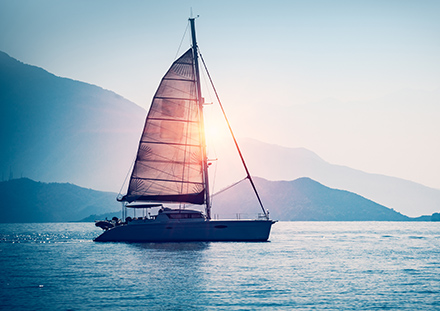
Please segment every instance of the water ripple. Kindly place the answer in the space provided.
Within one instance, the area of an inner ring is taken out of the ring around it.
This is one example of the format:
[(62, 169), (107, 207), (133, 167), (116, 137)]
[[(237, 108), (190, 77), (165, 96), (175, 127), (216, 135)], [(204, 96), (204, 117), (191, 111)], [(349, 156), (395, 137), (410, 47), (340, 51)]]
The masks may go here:
[(109, 310), (293, 310), (430, 310), (439, 308), (440, 280), (440, 228), (433, 223), (329, 222), (279, 222), (274, 226), (270, 243), (95, 243), (91, 240), (100, 233), (91, 223), (75, 224), (0, 224), (0, 309), (71, 310), (104, 309)]

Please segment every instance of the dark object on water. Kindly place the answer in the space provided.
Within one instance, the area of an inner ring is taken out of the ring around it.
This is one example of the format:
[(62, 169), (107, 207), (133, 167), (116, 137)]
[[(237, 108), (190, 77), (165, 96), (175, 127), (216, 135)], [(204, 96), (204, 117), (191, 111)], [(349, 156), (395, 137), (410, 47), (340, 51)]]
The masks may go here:
[[(137, 156), (133, 168), (126, 195), (118, 196), (117, 200), (123, 202), (122, 219), (126, 219), (126, 223), (100, 222), (96, 224), (106, 230), (94, 241), (157, 242), (184, 241), (267, 241), (273, 221), (269, 219), (269, 214), (264, 208), (231, 128), (203, 59), (199, 54), (195, 31), (195, 18), (190, 18), (192, 45), (181, 57), (174, 62), (163, 78), (153, 98), (139, 144)], [(211, 198), (208, 174), (209, 161), (207, 157), (203, 113), (204, 100), (201, 94), (199, 66), (199, 56), (203, 64), (246, 173), (246, 178), (251, 184), (262, 211), (258, 219), (211, 220)], [(157, 215), (135, 217), (131, 220), (126, 215), (126, 208), (141, 209), (145, 210), (162, 206)], [(205, 213), (195, 210), (186, 210), (184, 204), (205, 205)], [(182, 208), (176, 209), (165, 208), (160, 204), (164, 202), (179, 203)]]
[(99, 227), (104, 230), (107, 230), (114, 227), (115, 226), (112, 222), (107, 220), (102, 220), (104, 221), (96, 221), (95, 224), (96, 227)]

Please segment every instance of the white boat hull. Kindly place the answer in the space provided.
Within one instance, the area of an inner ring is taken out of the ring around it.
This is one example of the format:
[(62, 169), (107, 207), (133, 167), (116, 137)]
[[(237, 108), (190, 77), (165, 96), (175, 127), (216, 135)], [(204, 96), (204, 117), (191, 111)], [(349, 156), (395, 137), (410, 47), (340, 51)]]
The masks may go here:
[(267, 241), (269, 237), (271, 227), (274, 221), (270, 220), (204, 220), (200, 221), (168, 222), (157, 223), (155, 222), (147, 222), (131, 223), (118, 226), (105, 231), (93, 241), (100, 242), (176, 242), (199, 241)]

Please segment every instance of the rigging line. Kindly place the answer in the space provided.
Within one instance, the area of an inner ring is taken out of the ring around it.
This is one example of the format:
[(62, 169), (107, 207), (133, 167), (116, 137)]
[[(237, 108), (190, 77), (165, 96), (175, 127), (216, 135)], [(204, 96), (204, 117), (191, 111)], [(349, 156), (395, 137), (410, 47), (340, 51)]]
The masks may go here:
[[(212, 152), (217, 158), (217, 153), (216, 149), (215, 144), (212, 144), (207, 146), (209, 152), (207, 153)], [(204, 110), (204, 114), (205, 118), (207, 121), (212, 120), (212, 110), (211, 113), (206, 113), (206, 110)], [(208, 103), (209, 102), (213, 102), (213, 97), (209, 88), (206, 88), (206, 91), (208, 95), (209, 99)], [(202, 71), (202, 75), (204, 82), (205, 85), (209, 85), (207, 79), (205, 72)], [(214, 173), (213, 186), (215, 183), (215, 178), (216, 178)], [(211, 122), (206, 122), (207, 124)], [(216, 169), (217, 171), (217, 167), (216, 165)], [(209, 141), (209, 136), (208, 139)]]
[[(121, 197), (122, 190), (124, 187), (127, 181), (128, 177), (132, 171), (134, 167), (135, 162), (137, 157), (137, 154), (136, 154), (128, 171), (127, 172), (126, 176), (122, 185), (119, 191), (117, 198), (121, 198), (122, 196)], [(128, 193), (128, 188), (127, 191)]]
[(229, 186), (212, 195), (212, 196), (216, 196), (232, 188), (233, 187), (234, 187), (240, 183), (248, 178), (249, 177), (246, 177)]
[(179, 180), (166, 179), (150, 178), (136, 178), (140, 180), (153, 181), (163, 182), (174, 183), (183, 183), (193, 185), (202, 185), (202, 183), (200, 182), (187, 181), (183, 181), (183, 182)]
[[(150, 117), (149, 120), (162, 121), (174, 122), (191, 123), (197, 123), (197, 121), (189, 120), (189, 118), (186, 119), (182, 117), (180, 118), (177, 117), (171, 118)], [(190, 110), (189, 114), (191, 112)], [(189, 110), (188, 108), (187, 110)]]
[[(164, 156), (157, 153), (151, 152), (151, 156), (155, 158), (156, 158), (156, 160), (146, 159), (140, 159), (138, 162), (139, 165), (145, 165), (145, 163), (155, 162), (170, 163), (175, 164), (184, 163), (184, 162), (180, 162), (176, 160), (174, 160), (175, 157)], [(186, 163), (189, 165), (195, 165), (199, 162), (190, 160), (187, 162)], [(176, 152), (184, 151), (183, 149), (177, 148), (173, 148), (178, 151)]]
[[(216, 177), (218, 165), (216, 162), (215, 166), (213, 179), (212, 186), (212, 191), (214, 191), (215, 187)], [(213, 201), (213, 199), (212, 201), (213, 195), (211, 195), (211, 205)]]
[(181, 78), (171, 78), (167, 77), (166, 79), (164, 76), (163, 80), (172, 81), (188, 82), (194, 82), (194, 80)]
[[(227, 187), (221, 190), (220, 191), (213, 194), (210, 196), (212, 197), (216, 196), (234, 187), (242, 182), (248, 178), (249, 177), (246, 177), (242, 179)], [(196, 204), (194, 204), (189, 204), (189, 206), (192, 206)]]
[(187, 26), (182, 37), (180, 44), (177, 51), (174, 59), (177, 59), (177, 55), (178, 56), (183, 42), (188, 31), (189, 26), (189, 22), (188, 20)]
[(200, 57), (214, 92), (225, 119), (227, 123), (229, 129), (237, 150), (241, 159), (243, 165), (247, 174), (247, 178), (248, 178), (259, 202), (263, 212), (266, 218), (268, 218), (267, 212), (264, 208), (263, 204), (257, 191), (256, 187), (250, 174), (240, 149), (237, 141), (233, 132), (230, 124), (223, 107), (222, 105), (216, 89), (213, 83), (212, 79), (208, 70), (206, 64), (202, 55), (199, 50)]
[[(158, 172), (165, 176), (169, 176), (177, 178), (178, 176), (174, 171), (170, 172), (164, 169), (158, 169), (153, 166), (149, 165), (150, 161), (141, 161), (137, 162), (140, 167), (145, 168), (152, 170), (150, 171)], [(149, 180), (159, 180), (161, 179), (156, 179), (140, 177), (135, 177), (136, 179)], [(189, 181), (185, 183), (196, 183), (198, 182), (193, 182)], [(198, 171), (197, 169), (193, 169), (193, 171)], [(174, 182), (179, 182), (179, 180), (175, 180)]]
[[(212, 101), (212, 96), (211, 92), (209, 88), (206, 88), (206, 90), (208, 94), (209, 100)], [(208, 85), (207, 79), (205, 78), (207, 78), (203, 71), (202, 70), (202, 75), (205, 85)], [(201, 56), (200, 52), (199, 53)]]
[(195, 161), (191, 162), (190, 160), (188, 161), (182, 160), (184, 161), (174, 160), (172, 159), (170, 160), (166, 159), (147, 160), (139, 161), (139, 163), (145, 162), (150, 163), (169, 164), (167, 165), (175, 164), (180, 165), (197, 166), (197, 168), (192, 168), (193, 171), (196, 172), (198, 171), (200, 163), (200, 161)]

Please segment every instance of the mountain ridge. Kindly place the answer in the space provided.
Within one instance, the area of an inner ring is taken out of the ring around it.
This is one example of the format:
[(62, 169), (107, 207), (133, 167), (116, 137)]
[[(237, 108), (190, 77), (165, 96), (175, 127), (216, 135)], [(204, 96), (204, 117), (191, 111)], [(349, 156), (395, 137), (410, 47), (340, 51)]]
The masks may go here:
[[(402, 214), (349, 191), (330, 188), (308, 177), (304, 177), (289, 181), (271, 181), (257, 177), (253, 177), (254, 181), (266, 209), (270, 210), (270, 215), (275, 219), (295, 221), (405, 221), (412, 220), (407, 216)], [(249, 185), (243, 182), (237, 186), (223, 193), (213, 200), (219, 206), (221, 210), (228, 210), (231, 214), (230, 206), (238, 205), (246, 213), (251, 213), (251, 209), (258, 208), (258, 203), (254, 197)]]
[(35, 222), (61, 222), (78, 221), (92, 214), (99, 214), (120, 209), (120, 205), (115, 199), (116, 193), (98, 191), (81, 187), (68, 183), (46, 183), (34, 181), (28, 178), (22, 178), (0, 182), (0, 194), (2, 198), (0, 205), (2, 217), (0, 219), (0, 223)]
[[(313, 152), (305, 153), (312, 156), (304, 160), (304, 153), (298, 153), (299, 148), (292, 148), (264, 143), (254, 139), (246, 139), (241, 142), (241, 146), (245, 154), (252, 154), (252, 157), (246, 157), (250, 169), (254, 175), (263, 177), (270, 180), (291, 180), (303, 177), (309, 177), (332, 188), (342, 189), (359, 194), (378, 203), (394, 209), (413, 217), (425, 214), (431, 214), (440, 210), (440, 189), (433, 188), (414, 182), (395, 177), (380, 174), (368, 173), (345, 166), (328, 163)], [(293, 165), (286, 164), (293, 161)]]
[[(8, 175), (23, 176), (46, 182), (69, 182), (93, 189), (117, 191), (126, 177), (135, 156), (146, 113), (144, 109), (112, 92), (90, 84), (56, 76), (41, 68), (25, 64), (0, 51), (0, 142), (3, 147), (0, 157), (0, 169), (3, 181)], [(322, 159), (319, 155), (305, 148), (291, 148), (245, 139), (239, 141), (242, 150), (252, 174), (271, 180), (292, 180), (302, 177), (309, 177), (329, 187), (351, 191), (410, 216), (417, 216), (440, 211), (440, 190), (390, 176), (367, 173), (344, 166), (331, 164)], [(218, 169), (219, 176), (224, 172), (234, 175), (232, 179), (219, 182), (223, 187), (243, 177), (243, 170), (237, 166), (226, 165)], [(219, 157), (219, 164), (223, 160)]]
[[(56, 76), (38, 67), (23, 64), (3, 53), (0, 57), (0, 129), (2, 135), (0, 141), (4, 149), (0, 156), (0, 170), (4, 176), (11, 172), (38, 180), (46, 181), (71, 182), (92, 188), (105, 189), (114, 188), (114, 181), (116, 177), (122, 182), (134, 157), (136, 145), (145, 115), (145, 110), (113, 92), (82, 82)], [(108, 165), (115, 162), (119, 165)]]
[[(266, 208), (270, 210), (271, 219), (285, 221), (398, 221), (431, 220), (427, 218), (414, 219), (348, 191), (329, 188), (309, 178), (301, 178), (290, 181), (270, 181), (257, 177), (253, 177)], [(116, 201), (116, 193), (98, 191), (82, 187), (69, 183), (49, 183), (39, 182), (26, 178), (0, 182), (0, 195), (2, 199), (0, 210), (2, 214), (0, 223), (33, 222), (52, 222), (91, 221), (114, 215), (120, 218), (120, 203)], [(259, 212), (258, 202), (248, 183), (244, 182), (215, 197), (213, 201), (213, 214), (223, 216), (249, 215), (254, 216)]]

